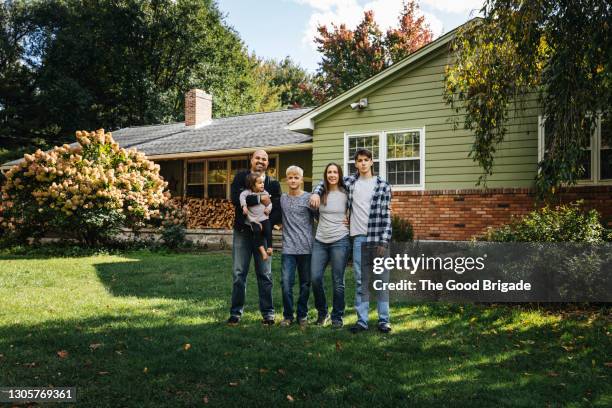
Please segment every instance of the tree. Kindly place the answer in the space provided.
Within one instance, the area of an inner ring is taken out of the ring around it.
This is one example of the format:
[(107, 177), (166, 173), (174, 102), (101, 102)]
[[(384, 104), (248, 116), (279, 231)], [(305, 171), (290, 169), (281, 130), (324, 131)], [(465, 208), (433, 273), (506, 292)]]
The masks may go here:
[(453, 43), (454, 64), (446, 70), (445, 100), (458, 114), (454, 125), (460, 125), (459, 117), (463, 118), (463, 128), (473, 131), (475, 139), (470, 155), (484, 170), (479, 182), (486, 182), (486, 176), (492, 174), (496, 148), (504, 139), (507, 132), (506, 125), (511, 116), (525, 108), (525, 101), (535, 93), (543, 115), (546, 119), (546, 153), (540, 164), (536, 184), (541, 195), (555, 191), (562, 183), (574, 184), (584, 171), (581, 161), (598, 113), (609, 113), (612, 100), (610, 89), (612, 59), (609, 53), (612, 48), (610, 35), (611, 7), (609, 2), (593, 0), (558, 0), (512, 1), (487, 0), (481, 11), (485, 18), (463, 28)]
[(383, 70), (431, 41), (432, 34), (423, 17), (417, 18), (418, 6), (414, 1), (405, 2), (403, 11), (399, 18), (399, 28), (391, 29), (384, 35), (375, 21), (373, 11), (365, 11), (363, 19), (354, 30), (347, 29), (345, 24), (338, 25), (332, 24), (331, 31), (325, 26), (318, 26), (319, 37), (314, 38), (322, 55), (316, 77), (318, 92), (317, 96), (320, 101), (328, 100), (344, 92)]
[(262, 83), (260, 95), (268, 95), (263, 98), (264, 106), (269, 105), (264, 109), (258, 109), (261, 111), (266, 111), (277, 109), (297, 108), (307, 106), (314, 106), (316, 103), (314, 95), (314, 85), (312, 76), (303, 68), (298, 65), (287, 56), (283, 59), (278, 61), (257, 59), (257, 64), (256, 71), (259, 75), (258, 79), (258, 83)]
[(385, 42), (389, 57), (392, 62), (400, 61), (416, 50), (432, 41), (433, 35), (426, 23), (424, 15), (418, 16), (418, 5), (414, 2), (409, 2), (404, 4), (404, 8), (399, 20), (399, 28), (392, 28), (387, 31)]
[(38, 144), (36, 137), (42, 138), (50, 145), (65, 141), (76, 129), (101, 127), (116, 129), (121, 127), (183, 120), (184, 92), (196, 86), (211, 92), (214, 98), (213, 116), (223, 116), (254, 111), (260, 98), (253, 66), (245, 47), (236, 32), (227, 26), (214, 0), (126, 0), (119, 2), (112, 0), (83, 1), (77, 0), (13, 0), (0, 3), (0, 80), (0, 131), (2, 146), (13, 147), (27, 143)]

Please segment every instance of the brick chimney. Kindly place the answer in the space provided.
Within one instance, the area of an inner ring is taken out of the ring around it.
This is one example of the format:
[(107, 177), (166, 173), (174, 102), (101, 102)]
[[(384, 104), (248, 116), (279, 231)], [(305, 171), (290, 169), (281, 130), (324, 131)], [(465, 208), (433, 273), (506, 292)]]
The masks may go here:
[(199, 89), (190, 89), (185, 95), (185, 126), (192, 126), (196, 128), (209, 124), (212, 120), (212, 96), (204, 91)]

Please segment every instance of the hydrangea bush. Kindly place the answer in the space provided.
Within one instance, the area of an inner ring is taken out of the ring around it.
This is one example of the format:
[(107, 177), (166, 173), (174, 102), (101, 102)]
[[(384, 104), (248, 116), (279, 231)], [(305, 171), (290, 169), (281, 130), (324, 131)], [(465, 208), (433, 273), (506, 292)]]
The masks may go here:
[(111, 134), (101, 129), (94, 132), (76, 131), (77, 144), (56, 147), (47, 153), (40, 150), (31, 155), (26, 154), (22, 163), (10, 169), (6, 174), (6, 181), (2, 189), (0, 208), (0, 225), (17, 239), (38, 238), (49, 232), (65, 237), (75, 238), (87, 245), (97, 245), (111, 238), (123, 227), (137, 229), (162, 216), (160, 210), (169, 199), (169, 193), (164, 191), (167, 184), (159, 174), (159, 166), (146, 159), (144, 155), (134, 150), (124, 150), (114, 141)]

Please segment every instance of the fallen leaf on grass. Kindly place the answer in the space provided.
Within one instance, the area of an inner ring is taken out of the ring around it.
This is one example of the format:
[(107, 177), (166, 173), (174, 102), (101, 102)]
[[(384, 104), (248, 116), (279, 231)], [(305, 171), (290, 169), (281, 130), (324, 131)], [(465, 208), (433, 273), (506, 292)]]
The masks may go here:
[(342, 349), (342, 342), (341, 344), (340, 340), (336, 340), (336, 351), (341, 351)]
[(263, 374), (268, 372), (269, 370), (265, 368), (261, 368), (258, 370), (260, 371), (258, 372)]
[(236, 387), (240, 384), (237, 382), (230, 382), (229, 385), (231, 387)]
[(283, 369), (279, 369), (277, 370), (278, 374), (283, 375), (287, 374), (285, 373), (287, 372)]
[(32, 368), (36, 366), (36, 362), (32, 362), (30, 363), (25, 363), (24, 366), (30, 368)]
[(549, 371), (548, 373), (547, 371), (547, 376), (552, 377), (558, 377), (559, 375), (559, 373), (553, 371)]
[(204, 396), (203, 398), (203, 402), (204, 404), (208, 404), (209, 402), (209, 400), (207, 396)]
[(289, 402), (294, 402), (294, 398), (290, 395), (288, 393), (287, 397), (286, 397)]
[(89, 348), (93, 351), (101, 347), (103, 345), (100, 343), (93, 343), (89, 345)]
[(110, 374), (109, 372), (105, 371), (101, 371), (97, 373), (100, 375), (101, 375), (101, 376)]
[(62, 359), (67, 358), (69, 354), (68, 351), (64, 350), (61, 350), (57, 352), (58, 357)]
[(191, 344), (187, 343), (185, 344), (184, 344), (183, 348), (186, 352), (187, 351), (191, 348)]
[(144, 367), (143, 372), (145, 374), (147, 374), (149, 370), (148, 371), (148, 367)]

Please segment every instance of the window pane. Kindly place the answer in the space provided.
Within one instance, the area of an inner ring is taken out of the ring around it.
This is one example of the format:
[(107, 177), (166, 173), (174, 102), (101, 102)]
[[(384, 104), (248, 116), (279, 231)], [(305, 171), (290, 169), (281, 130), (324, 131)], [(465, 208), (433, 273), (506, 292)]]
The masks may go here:
[[(591, 167), (591, 149), (590, 144), (588, 149), (585, 149), (580, 160), (579, 161), (579, 165), (584, 169), (584, 173), (577, 180), (591, 180), (592, 176)], [(548, 158), (548, 154), (552, 146), (552, 137), (548, 137), (552, 134), (552, 125), (550, 125), (550, 122), (544, 122), (544, 158)], [(588, 143), (591, 144), (592, 140)]]
[(209, 184), (208, 189), (208, 197), (211, 198), (220, 198), (225, 199), (226, 197), (226, 185), (224, 184)]
[(204, 198), (204, 186), (202, 185), (188, 185), (187, 188), (187, 197), (200, 198)]
[(612, 117), (608, 116), (609, 117), (602, 118), (601, 125), (601, 139), (600, 162), (600, 179), (612, 179)]
[(387, 158), (399, 158), (418, 157), (419, 155), (420, 132), (416, 131), (411, 132), (393, 133), (387, 134)]
[(231, 167), (230, 182), (232, 182), (236, 174), (243, 171), (248, 170), (249, 166), (249, 161), (246, 159), (242, 160), (238, 159), (234, 160), (231, 160)]
[(374, 135), (370, 136), (349, 136), (349, 143), (348, 160), (353, 160), (355, 153), (358, 149), (364, 148), (370, 150), (372, 153), (374, 160), (378, 159), (379, 151), (379, 135)]
[(420, 160), (405, 160), (403, 161), (393, 161), (387, 162), (387, 179), (390, 184), (395, 185), (416, 185), (420, 184)]
[(188, 175), (187, 184), (203, 184), (204, 180), (204, 162), (196, 162), (194, 163), (188, 163), (188, 167), (187, 171)]
[(207, 180), (209, 184), (214, 183), (226, 183), (228, 177), (227, 164), (227, 160), (217, 160), (213, 161), (208, 161), (208, 173)]
[(589, 149), (590, 150), (585, 150), (582, 152), (582, 156), (580, 162), (581, 167), (583, 167), (584, 171), (585, 171), (579, 179), (580, 180), (590, 180), (591, 178), (591, 150)]

